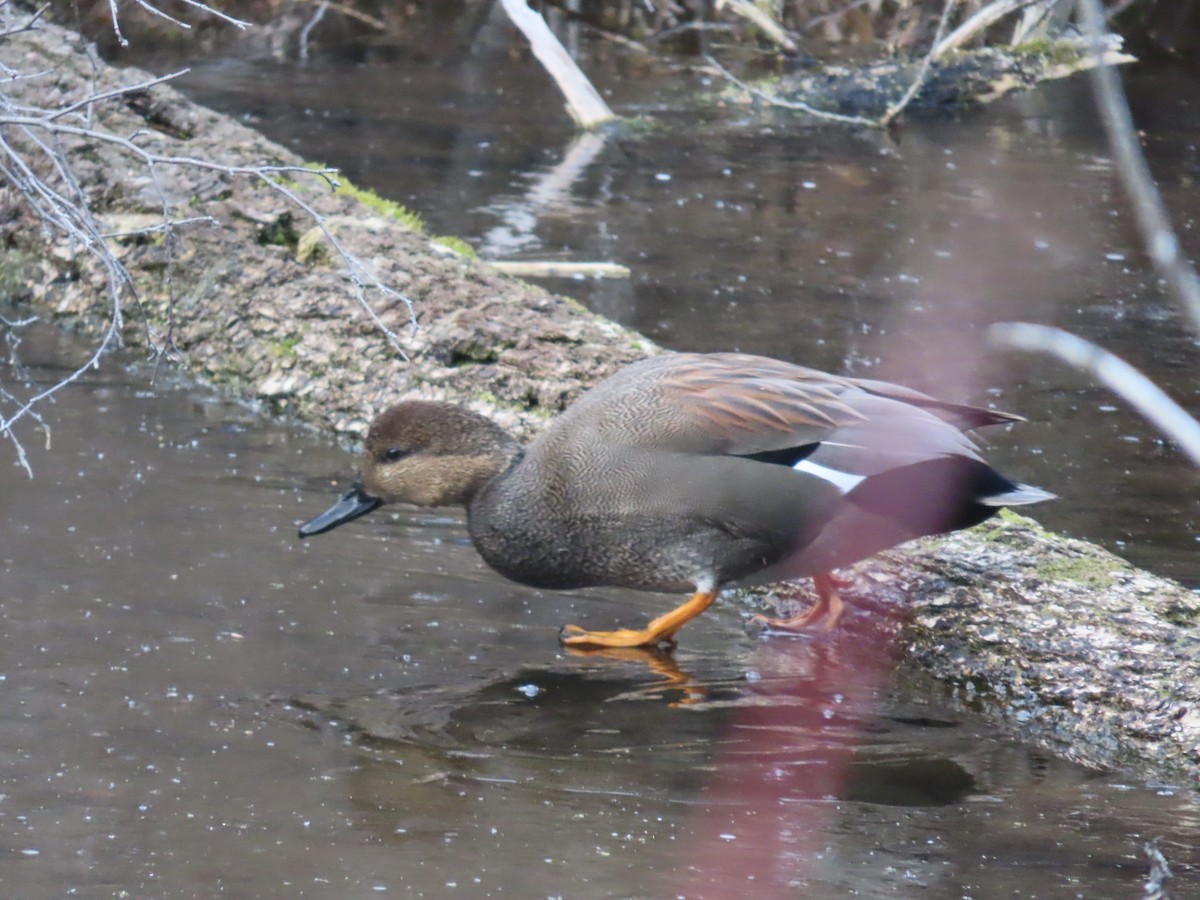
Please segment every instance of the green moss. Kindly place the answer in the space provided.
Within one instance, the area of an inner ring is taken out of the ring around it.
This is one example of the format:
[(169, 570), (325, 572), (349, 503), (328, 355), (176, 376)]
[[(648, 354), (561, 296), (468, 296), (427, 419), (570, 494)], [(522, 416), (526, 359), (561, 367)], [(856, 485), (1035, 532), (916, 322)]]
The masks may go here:
[[(361, 188), (339, 173), (338, 178), (339, 184), (334, 193), (351, 197), (369, 209), (400, 224), (416, 234), (426, 234), (426, 228), (420, 214), (394, 201), (382, 197), (369, 188)], [(463, 238), (442, 235), (430, 237), (431, 241), (447, 248), (465, 257), (473, 258), (477, 257), (475, 250)], [(327, 169), (326, 165), (308, 162), (307, 167), (315, 169)]]
[(1034, 569), (1036, 576), (1046, 581), (1065, 581), (1098, 589), (1110, 587), (1116, 580), (1115, 575), (1134, 571), (1129, 564), (1116, 557), (1086, 549), (1076, 550), (1048, 549), (1057, 542), (1038, 522), (1003, 508), (995, 517), (977, 526), (973, 531), (985, 540), (1020, 550), (1032, 550), (1039, 542), (1039, 538), (1046, 538), (1046, 551), (1036, 552), (1037, 562)]
[(474, 259), (477, 255), (475, 249), (463, 239), (452, 236), (436, 236), (431, 238), (431, 242), (447, 248), (462, 256)]
[(1111, 587), (1115, 580), (1113, 572), (1121, 567), (1114, 565), (1115, 560), (1085, 556), (1072, 557), (1056, 555), (1037, 564), (1034, 570), (1039, 578), (1050, 582), (1061, 581), (1084, 585), (1091, 588), (1099, 589)]
[(1185, 606), (1174, 602), (1162, 612), (1162, 617), (1172, 624), (1182, 627), (1194, 627), (1200, 620), (1200, 606)]
[(1042, 39), (1027, 42), (1010, 48), (1011, 52), (1016, 55), (1037, 57), (1047, 63), (1055, 65), (1076, 65), (1083, 57), (1083, 51), (1078, 47), (1067, 42)]
[(258, 234), (258, 244), (265, 246), (279, 246), (294, 250), (298, 244), (299, 236), (296, 230), (293, 215), (289, 212), (284, 212), (272, 222), (262, 227)]
[(336, 193), (351, 197), (368, 208), (399, 223), (415, 233), (423, 234), (425, 230), (424, 224), (421, 220), (419, 214), (393, 201), (385, 199), (372, 190), (361, 188), (342, 178), (341, 183), (336, 190)]
[(541, 406), (534, 391), (530, 391), (519, 401), (515, 402), (501, 399), (489, 391), (480, 391), (471, 395), (471, 399), (499, 409), (507, 410), (521, 414), (532, 415), (539, 418), (550, 419), (554, 417), (554, 412)]
[(470, 365), (494, 363), (498, 360), (502, 350), (510, 349), (514, 344), (502, 342), (498, 344), (494, 344), (481, 339), (464, 341), (450, 348), (446, 361), (447, 365), (454, 368)]
[(572, 297), (565, 295), (560, 295), (560, 299), (571, 309), (580, 312), (588, 312), (587, 307), (579, 301)]
[(268, 342), (265, 346), (269, 355), (278, 359), (286, 359), (290, 360), (298, 358), (298, 353), (297, 348), (302, 339), (301, 335), (297, 334), (272, 342)]
[(668, 127), (665, 122), (646, 116), (621, 117), (602, 126), (604, 132), (620, 140), (636, 140), (652, 134), (666, 131)]

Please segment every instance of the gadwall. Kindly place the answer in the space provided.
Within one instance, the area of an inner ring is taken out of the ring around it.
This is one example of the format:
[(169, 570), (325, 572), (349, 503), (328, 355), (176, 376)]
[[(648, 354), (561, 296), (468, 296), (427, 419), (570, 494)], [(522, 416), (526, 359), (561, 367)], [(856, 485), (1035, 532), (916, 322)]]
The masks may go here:
[(559, 635), (564, 644), (580, 647), (632, 647), (672, 642), (677, 629), (706, 610), (724, 585), (814, 577), (819, 600), (808, 612), (786, 619), (759, 618), (772, 628), (797, 629), (820, 622), (833, 629), (844, 608), (830, 572), (911, 539), (973, 526), (1004, 507), (1037, 503), (1054, 495), (1010, 480), (989, 467), (963, 430), (1021, 420), (1012, 414), (945, 402), (887, 382), (842, 377), (753, 355), (675, 353), (638, 361), (593, 387), (526, 447), (480, 414), (444, 402), (404, 401), (384, 410), (369, 427), (357, 482), (331, 509), (300, 527), (300, 538), (330, 530), (387, 503), (466, 507), (468, 531), (481, 557), (500, 574), (525, 585), (555, 589), (610, 586), (665, 592), (693, 592), (689, 600), (640, 629), (589, 631), (569, 624)]

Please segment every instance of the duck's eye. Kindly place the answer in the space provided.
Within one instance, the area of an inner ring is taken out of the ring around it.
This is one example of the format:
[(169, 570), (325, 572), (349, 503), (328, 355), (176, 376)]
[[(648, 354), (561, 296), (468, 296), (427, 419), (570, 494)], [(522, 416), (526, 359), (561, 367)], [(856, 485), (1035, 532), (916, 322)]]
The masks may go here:
[(406, 451), (400, 448), (392, 447), (385, 450), (383, 454), (383, 458), (385, 461), (392, 462), (396, 461), (407, 455)]

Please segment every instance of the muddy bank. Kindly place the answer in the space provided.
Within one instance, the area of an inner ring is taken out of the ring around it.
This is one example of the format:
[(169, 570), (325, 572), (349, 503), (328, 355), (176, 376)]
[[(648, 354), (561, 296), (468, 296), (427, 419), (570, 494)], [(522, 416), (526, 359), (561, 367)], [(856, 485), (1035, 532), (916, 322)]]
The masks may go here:
[[(142, 304), (127, 306), (126, 340), (135, 347), (172, 340), (187, 371), (333, 432), (359, 434), (371, 412), (402, 393), (465, 399), (530, 433), (595, 378), (655, 349), (639, 336), (588, 313), (571, 301), (497, 275), (485, 266), (453, 255), (381, 210), (302, 177), (289, 186), (330, 222), (341, 242), (416, 306), (423, 328), (412, 334), (404, 301), (368, 291), (373, 310), (399, 337), (406, 361), (362, 311), (334, 255), (301, 253), (305, 216), (260, 180), (165, 164), (157, 174), (179, 217), (207, 213), (221, 224), (182, 227), (175, 248), (145, 237), (122, 239), (117, 249), (139, 284)], [(856, 589), (864, 601), (908, 612), (912, 663), (928, 667), (957, 690), (962, 700), (1056, 750), (1100, 765), (1126, 765), (1194, 785), (1200, 768), (1200, 650), (1190, 627), (1200, 615), (1200, 601), (1180, 587), (1137, 571), (1091, 546), (1061, 540), (1012, 520), (867, 565)], [(97, 121), (118, 135), (142, 129), (143, 141), (162, 154), (214, 158), (229, 164), (302, 162), (248, 129), (193, 106), (169, 89), (155, 89), (149, 97), (99, 107)], [(5, 228), (12, 258), (35, 275), (22, 288), (24, 301), (59, 317), (69, 327), (101, 329), (109, 312), (99, 279), (78, 249), (65, 242), (46, 246), (9, 193)], [(9, 39), (0, 49), (4, 64), (51, 72), (43, 78), (9, 85), (19, 103), (53, 95), (57, 104), (143, 78), (138, 74), (95, 68), (63, 32), (49, 29)], [(112, 231), (124, 231), (140, 217), (160, 215), (161, 202), (148, 177), (120, 148), (92, 142), (78, 158), (77, 174)]]

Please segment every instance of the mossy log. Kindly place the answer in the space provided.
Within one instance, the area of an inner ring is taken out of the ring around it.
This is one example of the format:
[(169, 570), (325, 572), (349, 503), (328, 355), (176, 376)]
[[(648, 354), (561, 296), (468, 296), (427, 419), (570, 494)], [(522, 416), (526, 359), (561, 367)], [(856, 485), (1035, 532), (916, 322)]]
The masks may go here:
[[(825, 113), (876, 119), (900, 101), (919, 78), (920, 87), (909, 102), (908, 109), (929, 113), (955, 113), (981, 106), (1015, 91), (1028, 90), (1044, 82), (1064, 78), (1094, 66), (1094, 58), (1071, 42), (1041, 42), (1016, 48), (994, 47), (976, 50), (950, 52), (932, 61), (922, 78), (922, 60), (880, 60), (859, 65), (823, 63), (761, 82), (754, 87), (760, 94), (749, 94), (742, 86), (729, 87), (723, 96), (745, 103), (767, 103), (763, 96), (773, 98), (782, 104), (801, 103)], [(1112, 64), (1131, 62), (1134, 58), (1115, 50), (1105, 52), (1105, 61)]]

